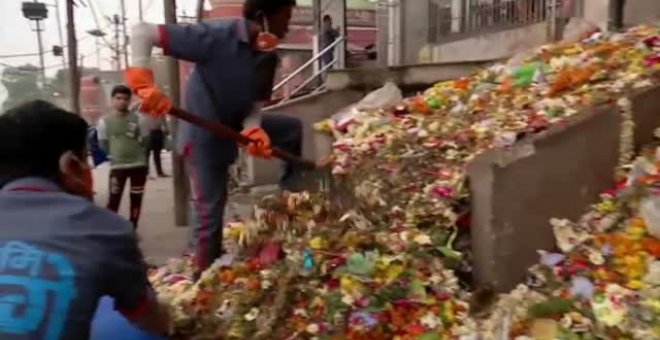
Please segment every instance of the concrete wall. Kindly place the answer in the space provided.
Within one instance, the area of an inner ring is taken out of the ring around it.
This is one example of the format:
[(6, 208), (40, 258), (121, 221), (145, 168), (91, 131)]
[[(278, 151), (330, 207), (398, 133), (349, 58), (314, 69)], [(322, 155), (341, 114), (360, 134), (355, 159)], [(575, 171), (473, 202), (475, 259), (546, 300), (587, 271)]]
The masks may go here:
[(506, 58), (520, 52), (529, 50), (544, 44), (547, 42), (547, 27), (546, 23), (540, 23), (529, 26), (479, 35), (477, 36), (436, 45), (427, 45), (423, 48), (417, 51), (418, 61), (423, 62), (430, 61), (436, 63), (490, 59)]
[[(402, 64), (408, 64), (419, 63), (418, 59), (419, 51), (428, 43), (430, 22), (429, 21), (429, 4), (428, 0), (419, 0), (409, 1), (401, 0), (402, 11), (402, 48)], [(458, 61), (467, 61), (465, 60), (455, 60)], [(440, 62), (439, 60), (432, 62)]]
[(643, 23), (650, 23), (658, 21), (660, 18), (660, 1), (656, 0), (627, 0), (626, 4), (624, 20), (626, 25), (635, 25)]
[[(555, 248), (555, 241), (549, 219), (554, 217), (576, 219), (582, 215), (590, 204), (596, 202), (599, 194), (614, 183), (613, 177), (618, 161), (619, 139), (621, 119), (617, 108), (611, 106), (598, 108), (574, 118), (568, 123), (522, 141), (509, 150), (490, 150), (477, 157), (468, 167), (472, 199), (472, 244), (474, 251), (474, 274), (478, 284), (491, 284), (499, 291), (507, 291), (523, 280), (529, 266), (538, 262), (537, 249), (551, 250)], [(660, 124), (657, 102), (660, 91), (660, 87), (632, 95), (634, 115), (636, 122), (636, 140), (639, 145), (652, 141), (652, 130)]]
[(586, 20), (598, 26), (602, 30), (607, 30), (609, 23), (609, 16), (611, 0), (584, 0), (583, 15)]
[[(626, 6), (624, 10), (624, 23), (629, 26), (638, 25), (638, 24), (656, 22), (660, 17), (660, 1), (654, 0), (626, 0)], [(609, 25), (610, 13), (613, 0), (584, 0), (584, 18), (595, 24), (603, 30), (607, 30)]]
[(480, 68), (494, 63), (500, 59), (481, 59), (473, 61), (410, 65), (390, 67), (370, 68), (351, 70), (337, 70), (329, 73), (326, 83), (326, 87), (330, 90), (336, 90), (354, 89), (362, 91), (366, 93), (382, 86), (386, 81), (392, 81), (401, 87), (417, 87), (426, 88), (431, 86), (436, 82), (444, 80), (457, 78), (472, 74)]

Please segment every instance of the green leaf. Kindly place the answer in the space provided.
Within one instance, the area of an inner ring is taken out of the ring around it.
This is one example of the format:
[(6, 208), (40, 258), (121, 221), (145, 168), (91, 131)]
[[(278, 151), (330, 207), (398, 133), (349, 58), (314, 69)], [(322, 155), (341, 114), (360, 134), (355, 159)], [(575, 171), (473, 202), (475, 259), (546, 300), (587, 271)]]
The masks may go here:
[(426, 298), (426, 288), (423, 283), (419, 280), (416, 279), (411, 282), (410, 287), (410, 293), (411, 297), (422, 299)]
[(537, 318), (545, 318), (558, 316), (570, 312), (573, 308), (573, 300), (561, 299), (553, 299), (543, 302), (530, 306), (528, 311), (531, 316)]
[(377, 252), (367, 252), (366, 255), (362, 253), (355, 253), (349, 256), (348, 260), (347, 258), (346, 268), (349, 272), (358, 275), (367, 276), (371, 274), (375, 268), (377, 257), (378, 257)]
[(435, 332), (428, 332), (418, 337), (418, 340), (441, 340), (441, 338), (439, 334)]
[(449, 247), (443, 246), (439, 246), (435, 248), (442, 253), (442, 255), (450, 259), (456, 260), (460, 260), (462, 258), (462, 254), (461, 253), (454, 250)]

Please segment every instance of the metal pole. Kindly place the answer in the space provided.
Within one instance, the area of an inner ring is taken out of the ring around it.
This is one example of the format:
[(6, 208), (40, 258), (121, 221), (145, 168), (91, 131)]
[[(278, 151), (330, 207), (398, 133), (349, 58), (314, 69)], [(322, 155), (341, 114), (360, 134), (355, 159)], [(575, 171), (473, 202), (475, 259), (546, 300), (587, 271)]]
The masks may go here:
[(203, 20), (204, 8), (204, 0), (197, 0), (196, 13), (196, 18), (197, 22), (201, 22)]
[(145, 21), (143, 19), (143, 4), (142, 0), (138, 0), (138, 13), (139, 21), (141, 22)]
[(396, 59), (396, 41), (397, 37), (396, 30), (397, 27), (396, 22), (396, 10), (395, 8), (396, 4), (396, 0), (389, 0), (388, 3), (388, 59), (388, 66), (394, 66), (398, 64), (398, 62)]
[[(188, 185), (185, 174), (182, 156), (175, 151), (172, 151), (172, 166), (173, 178), (175, 224), (178, 226), (186, 226), (188, 221)], [(180, 94), (179, 85), (180, 81), (179, 72), (179, 66), (177, 61), (168, 56), (166, 60), (169, 79), (170, 96), (175, 107), (180, 107)], [(166, 24), (176, 24), (176, 0), (163, 0), (165, 20)], [(172, 117), (171, 122), (171, 128), (173, 144), (176, 145), (178, 120)]]
[(119, 16), (115, 14), (113, 18), (113, 23), (115, 27), (115, 54), (116, 70), (120, 70), (121, 68), (121, 52), (120, 48), (119, 31)]
[(75, 113), (80, 115), (80, 104), (79, 100), (80, 84), (80, 79), (77, 64), (77, 44), (74, 17), (73, 0), (66, 0), (67, 20), (67, 37), (68, 53), (70, 94), (70, 109)]
[(101, 62), (100, 47), (100, 43), (99, 38), (97, 35), (95, 38), (96, 51), (97, 59), (97, 67), (100, 71), (101, 67)]
[(45, 75), (45, 68), (44, 55), (42, 39), (41, 32), (42, 32), (41, 25), (41, 20), (35, 20), (36, 24), (36, 29), (39, 53), (40, 69), (42, 86), (45, 85), (46, 76)]
[[(312, 0), (312, 7), (313, 31), (314, 32), (313, 39), (313, 57), (318, 56), (321, 50), (321, 18), (322, 14), (321, 7), (321, 0)], [(320, 57), (317, 62), (314, 63), (314, 73), (317, 73), (321, 68), (321, 62)]]
[[(60, 17), (59, 0), (55, 0), (54, 6), (56, 13), (56, 19), (58, 31), (59, 40), (60, 46), (64, 47), (64, 41), (63, 37), (62, 26)], [(65, 69), (66, 67), (66, 58), (64, 53), (62, 53), (62, 68)]]
[(120, 5), (121, 3), (121, 22), (122, 26), (123, 44), (123, 50), (124, 64), (127, 68), (129, 64), (128, 61), (128, 39), (126, 23), (127, 19), (126, 20), (125, 4), (125, 0), (121, 0)]
[(341, 9), (341, 17), (342, 25), (340, 29), (341, 31), (341, 36), (346, 38), (342, 42), (339, 46), (338, 51), (338, 57), (337, 55), (338, 61), (338, 69), (345, 69), (347, 66), (346, 60), (347, 58), (347, 36), (348, 31), (347, 8), (347, 0), (342, 0)]

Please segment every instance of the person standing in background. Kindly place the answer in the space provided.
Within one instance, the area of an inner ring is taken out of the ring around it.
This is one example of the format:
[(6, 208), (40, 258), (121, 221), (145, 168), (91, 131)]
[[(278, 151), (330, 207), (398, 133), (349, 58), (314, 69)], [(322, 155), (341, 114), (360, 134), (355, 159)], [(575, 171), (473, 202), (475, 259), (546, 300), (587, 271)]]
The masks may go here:
[[(327, 14), (323, 16), (322, 23), (322, 49), (325, 49), (334, 43), (339, 36), (339, 32), (337, 28), (333, 28), (333, 24), (331, 16)], [(322, 55), (321, 59), (324, 66), (331, 64), (335, 58), (334, 47)]]
[(625, 16), (625, 12), (626, 0), (612, 0), (612, 28), (617, 31), (624, 29)]
[(555, 31), (553, 32), (555, 41), (561, 41), (564, 37), (564, 33), (565, 29), (571, 18), (575, 16), (576, 10), (576, 0), (555, 0), (556, 4)]
[(150, 157), (153, 153), (154, 164), (156, 168), (156, 173), (158, 177), (167, 177), (167, 174), (163, 170), (161, 154), (163, 149), (165, 148), (165, 144), (169, 131), (167, 125), (167, 121), (165, 117), (160, 117), (154, 116), (140, 112), (139, 115), (140, 121), (143, 131), (143, 136), (146, 140), (146, 154), (147, 168), (149, 171), (150, 165)]
[(148, 176), (146, 142), (140, 127), (138, 115), (129, 109), (133, 90), (123, 85), (113, 87), (111, 94), (111, 100), (114, 111), (101, 119), (97, 127), (100, 146), (110, 155), (111, 169), (109, 179), (109, 196), (107, 207), (110, 211), (118, 212), (126, 182), (130, 178), (130, 214), (129, 219), (136, 229), (140, 215), (145, 185)]

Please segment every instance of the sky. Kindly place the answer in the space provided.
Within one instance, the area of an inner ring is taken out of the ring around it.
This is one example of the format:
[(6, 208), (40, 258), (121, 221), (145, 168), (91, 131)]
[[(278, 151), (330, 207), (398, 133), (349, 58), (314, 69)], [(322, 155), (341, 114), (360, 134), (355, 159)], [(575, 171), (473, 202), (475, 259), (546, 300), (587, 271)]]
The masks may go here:
[[(29, 63), (39, 66), (39, 55), (24, 57), (14, 57), (8, 58), (6, 55), (38, 53), (38, 46), (34, 23), (23, 17), (21, 9), (22, 2), (32, 0), (0, 0), (0, 73), (5, 67), (22, 65)], [(108, 34), (106, 38), (108, 42), (113, 43), (114, 34), (107, 18), (120, 13), (121, 0), (75, 0), (85, 5), (74, 7), (79, 54), (84, 56), (83, 62), (85, 66), (96, 67), (97, 62), (95, 38), (91, 37), (86, 31), (100, 28)], [(48, 75), (52, 75), (62, 64), (62, 58), (54, 57), (50, 51), (53, 45), (60, 45), (56, 11), (54, 5), (59, 2), (62, 37), (66, 46), (66, 0), (39, 0), (48, 6), (48, 18), (42, 22), (42, 36), (45, 53), (45, 64)], [(163, 0), (142, 0), (144, 20), (148, 22), (163, 23)], [(134, 24), (138, 22), (138, 12), (139, 0), (124, 0), (126, 5), (127, 31)], [(177, 15), (195, 16), (196, 0), (177, 0)], [(102, 69), (112, 69), (111, 52), (108, 48), (102, 47), (101, 52), (100, 65)], [(0, 103), (4, 95), (4, 89), (0, 88)], [(94, 17), (94, 11), (98, 20), (98, 27)]]

